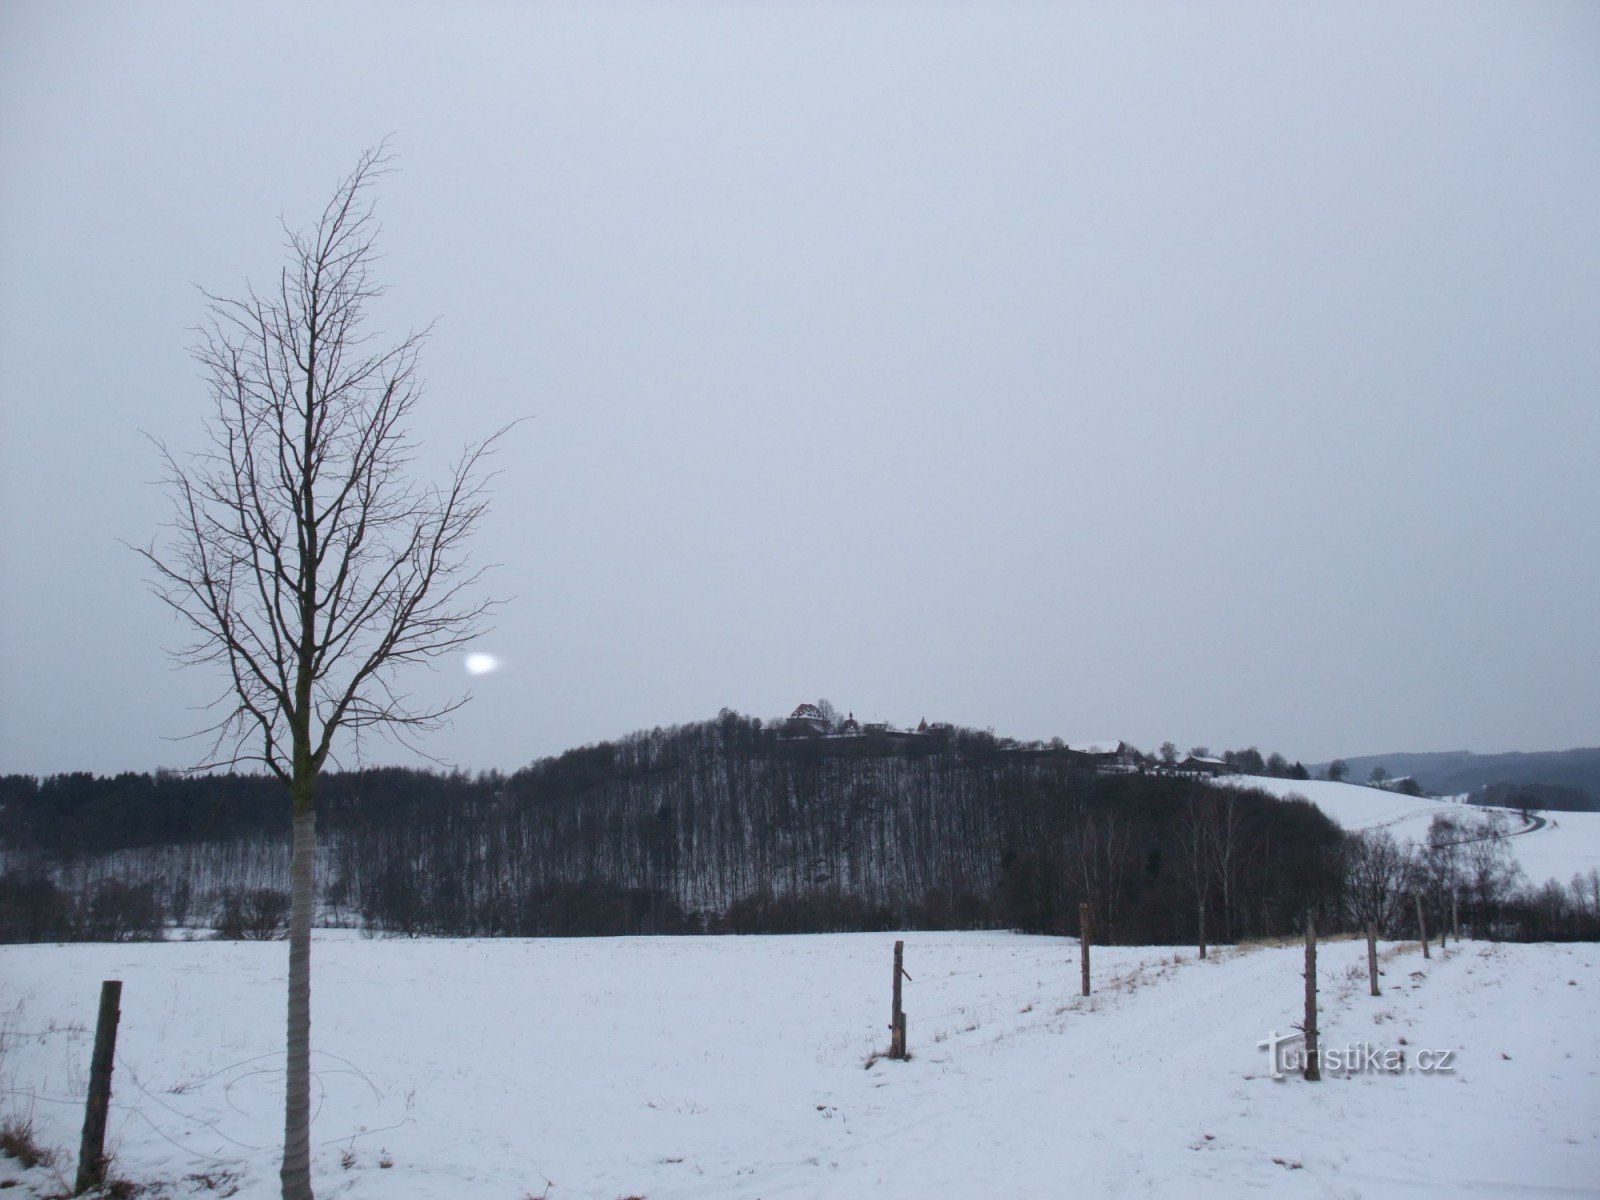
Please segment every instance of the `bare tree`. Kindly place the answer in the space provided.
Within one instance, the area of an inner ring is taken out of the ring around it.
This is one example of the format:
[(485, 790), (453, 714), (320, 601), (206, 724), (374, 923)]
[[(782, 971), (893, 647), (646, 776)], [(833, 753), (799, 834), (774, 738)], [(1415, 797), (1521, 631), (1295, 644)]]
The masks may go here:
[(1401, 846), (1388, 830), (1379, 828), (1350, 834), (1343, 844), (1345, 897), (1351, 917), (1358, 926), (1374, 926), (1381, 932), (1398, 926), (1404, 917), (1403, 905), (1407, 895), (1416, 885), (1419, 869), (1416, 857), (1409, 844)]
[(1197, 939), (1199, 958), (1207, 958), (1206, 903), (1211, 879), (1206, 826), (1212, 801), (1208, 795), (1203, 802), (1198, 796), (1192, 795), (1186, 800), (1184, 808), (1175, 819), (1175, 830), (1186, 879), (1193, 891), (1196, 903)]
[(1130, 819), (1115, 809), (1098, 813), (1086, 811), (1077, 823), (1076, 842), (1077, 873), (1084, 897), (1090, 906), (1092, 928), (1109, 944), (1115, 944), (1127, 880), (1133, 869), (1134, 829)]
[(1473, 837), (1463, 847), (1462, 871), (1466, 894), (1479, 929), (1478, 936), (1495, 925), (1501, 908), (1517, 889), (1527, 881), (1511, 850), (1509, 823), (1503, 814), (1492, 812), (1481, 817)]
[(1231, 941), (1235, 938), (1235, 898), (1238, 863), (1243, 841), (1242, 820), (1236, 793), (1231, 789), (1226, 789), (1222, 796), (1208, 805), (1207, 819), (1202, 827), (1211, 873), (1220, 889), (1222, 927), (1226, 938)]
[(211, 296), (194, 355), (205, 371), (212, 400), (208, 448), (182, 462), (162, 445), (174, 511), (167, 539), (140, 550), (154, 568), (156, 592), (191, 626), (195, 639), (177, 653), (183, 663), (221, 665), (231, 685), (217, 701), (211, 753), (199, 769), (259, 763), (289, 786), (293, 815), (285, 1141), (281, 1178), (284, 1200), (310, 1200), (310, 933), (314, 903), (315, 783), (339, 736), (384, 729), (401, 737), (438, 726), (465, 698), (427, 705), (398, 689), (397, 669), (457, 649), (479, 633), (492, 602), (476, 598), (479, 575), (463, 558), (463, 544), (485, 510), (483, 459), (495, 438), (467, 447), (442, 485), (423, 486), (407, 475), (413, 450), (407, 423), (421, 394), (415, 366), (425, 329), (384, 348), (362, 329), (366, 306), (383, 291), (369, 276), (377, 230), (369, 193), (386, 160), (382, 146), (364, 153), (309, 233), (288, 231), (287, 262), (270, 292), (231, 299)]
[(1421, 848), (1421, 864), (1420, 881), (1424, 897), (1438, 918), (1438, 928), (1447, 931), (1451, 898), (1458, 895), (1461, 887), (1466, 848), (1477, 836), (1470, 817), (1439, 812), (1435, 814), (1430, 823), (1425, 843)]

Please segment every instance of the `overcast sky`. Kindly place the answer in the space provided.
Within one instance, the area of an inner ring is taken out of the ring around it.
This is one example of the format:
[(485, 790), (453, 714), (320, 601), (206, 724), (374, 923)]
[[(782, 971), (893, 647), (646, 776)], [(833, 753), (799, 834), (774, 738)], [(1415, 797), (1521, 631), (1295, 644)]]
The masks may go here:
[[(149, 435), (198, 447), (208, 398), (187, 351), (206, 289), (227, 294), (276, 274), (285, 222), (307, 226), (362, 150), (390, 134), (399, 169), (381, 183), (383, 331), (441, 320), (423, 354), (425, 473), (474, 436), (526, 415), (499, 458), (493, 511), (475, 544), (507, 606), (480, 645), (503, 669), (471, 680), (454, 657), (421, 690), (473, 689), (474, 701), (425, 746), (447, 765), (510, 768), (579, 743), (736, 709), (767, 718), (821, 696), (867, 720), (950, 720), (1016, 736), (1260, 747), (1307, 760), (1388, 750), (1547, 749), (1600, 743), (1600, 14), (1594, 3), (1286, 4), (94, 4), (7, 0), (0, 12), (0, 772), (147, 770), (196, 762), (200, 705), (223, 685), (166, 657), (182, 638), (123, 542), (147, 542), (165, 515)], [(402, 750), (366, 744), (368, 761), (414, 761)]]

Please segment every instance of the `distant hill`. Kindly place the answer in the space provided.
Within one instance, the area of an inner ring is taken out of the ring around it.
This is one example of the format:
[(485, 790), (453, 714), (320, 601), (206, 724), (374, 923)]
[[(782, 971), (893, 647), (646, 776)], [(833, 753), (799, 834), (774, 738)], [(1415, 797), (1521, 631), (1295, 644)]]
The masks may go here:
[[(1161, 769), (1108, 741), (1103, 754), (1012, 741), (943, 723), (901, 732), (874, 723), (848, 735), (821, 708), (770, 724), (726, 709), (711, 720), (645, 731), (571, 750), (510, 773), (436, 773), (396, 767), (326, 773), (318, 783), (319, 920), (385, 932), (450, 936), (825, 932), (997, 928), (1076, 935), (1087, 904), (1091, 929), (1107, 942), (1181, 944), (1196, 934), (1201, 912), (1208, 935), (1222, 941), (1298, 933), (1308, 910), (1348, 924), (1355, 891), (1341, 826), (1420, 841), (1440, 814), (1473, 821), (1463, 807), (1385, 790), (1290, 777), (1281, 756), (1231, 750), (1231, 761), (1269, 774), (1212, 776), (1215, 759), (1187, 770)], [(49, 941), (161, 929), (162, 921), (270, 936), (279, 929), (289, 871), (288, 805), (282, 783), (266, 776), (157, 774), (0, 776), (0, 940)], [(1591, 937), (1600, 927), (1591, 870), (1600, 822), (1565, 814), (1557, 821), (1516, 823), (1514, 849), (1491, 837), (1448, 844), (1484, 846), (1476, 913), (1507, 937)], [(1527, 762), (1554, 761), (1538, 782), (1510, 784), (1588, 798), (1562, 760), (1582, 755), (1600, 767), (1600, 751), (1493, 758), (1397, 755), (1354, 760), (1359, 771), (1418, 772), (1441, 792), (1520, 775)], [(1494, 863), (1506, 850), (1521, 861), (1538, 892), (1519, 893)]]
[[(1600, 811), (1600, 748), (1582, 748), (1554, 752), (1480, 754), (1464, 751), (1425, 753), (1399, 753), (1346, 757), (1349, 782), (1366, 782), (1375, 768), (1381, 766), (1391, 778), (1411, 776), (1427, 791), (1438, 794), (1486, 793), (1497, 803), (1513, 803), (1525, 792), (1536, 807), (1565, 811)], [(1313, 766), (1312, 774), (1322, 776), (1329, 764), (1323, 763)]]
[[(1201, 893), (1213, 937), (1292, 934), (1307, 908), (1330, 911), (1340, 886), (1340, 828), (1312, 804), (1249, 791), (1221, 795), (1204, 773), (1149, 773), (1107, 751), (1103, 761), (1059, 747), (1015, 747), (987, 732), (933, 723), (924, 730), (788, 736), (770, 724), (726, 710), (713, 720), (640, 732), (542, 759), (515, 773), (445, 774), (390, 768), (323, 775), (317, 803), (323, 911), (330, 918), (397, 933), (541, 936), (723, 931), (734, 933), (1002, 927), (1064, 933), (1077, 931), (1081, 904), (1092, 904), (1091, 924), (1106, 940), (1186, 941)], [(282, 784), (266, 776), (79, 775), (0, 778), (0, 941), (10, 912), (23, 940), (58, 940), (62, 930), (88, 927), (76, 914), (109, 910), (124, 897), (94, 891), (109, 876), (144, 893), (177, 918), (229, 924), (264, 889), (282, 891), (288, 880), (288, 806)]]

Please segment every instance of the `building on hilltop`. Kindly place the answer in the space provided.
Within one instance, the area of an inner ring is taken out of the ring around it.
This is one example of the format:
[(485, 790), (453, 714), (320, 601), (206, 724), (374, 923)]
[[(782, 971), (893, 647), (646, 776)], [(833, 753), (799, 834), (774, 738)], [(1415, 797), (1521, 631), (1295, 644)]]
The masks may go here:
[(785, 736), (796, 737), (816, 737), (828, 734), (831, 728), (828, 720), (816, 705), (808, 702), (800, 703), (783, 725), (782, 731)]
[(1097, 771), (1135, 771), (1141, 766), (1141, 757), (1135, 749), (1121, 739), (1107, 739), (1098, 741), (1067, 743), (1066, 752)]
[(954, 728), (950, 723), (921, 721), (916, 730), (901, 730), (884, 721), (859, 722), (850, 711), (836, 728), (819, 705), (802, 701), (779, 726), (779, 736), (785, 739), (856, 739), (895, 743), (947, 737)]
[(1200, 775), (1215, 776), (1240, 773), (1237, 766), (1219, 758), (1189, 754), (1174, 767), (1177, 772), (1196, 776)]

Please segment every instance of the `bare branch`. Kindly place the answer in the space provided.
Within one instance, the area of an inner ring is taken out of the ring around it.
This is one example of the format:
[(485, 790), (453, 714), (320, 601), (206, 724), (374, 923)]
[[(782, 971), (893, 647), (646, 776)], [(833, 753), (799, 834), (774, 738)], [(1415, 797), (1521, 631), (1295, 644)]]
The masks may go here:
[(413, 448), (407, 424), (421, 393), (416, 362), (431, 325), (386, 346), (375, 345), (363, 327), (366, 304), (384, 291), (371, 277), (377, 231), (370, 187), (389, 167), (386, 146), (365, 152), (308, 232), (285, 229), (287, 261), (270, 292), (231, 298), (205, 293), (206, 310), (193, 351), (211, 393), (207, 447), (182, 463), (159, 442), (173, 508), (162, 543), (137, 548), (153, 569), (153, 590), (188, 625), (194, 640), (175, 651), (177, 661), (222, 668), (229, 690), (213, 704), (211, 765), (257, 762), (310, 794), (310, 784), (344, 732), (376, 728), (404, 734), (438, 727), (466, 698), (421, 707), (395, 685), (400, 668), (456, 650), (480, 634), (496, 603), (480, 596), (481, 571), (469, 568), (464, 547), (486, 509), (484, 462), (506, 430), (467, 448), (442, 486), (424, 486), (407, 475)]

